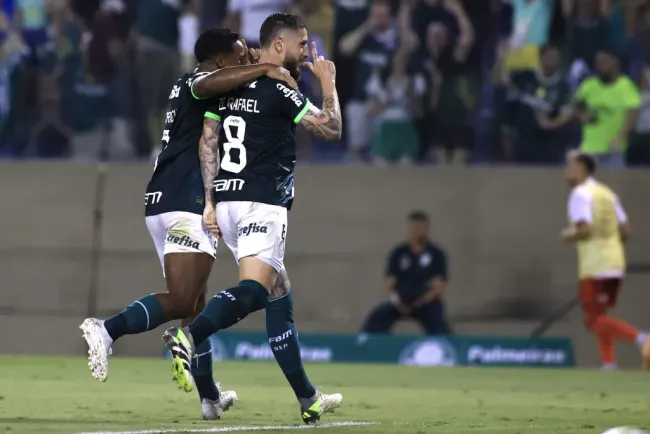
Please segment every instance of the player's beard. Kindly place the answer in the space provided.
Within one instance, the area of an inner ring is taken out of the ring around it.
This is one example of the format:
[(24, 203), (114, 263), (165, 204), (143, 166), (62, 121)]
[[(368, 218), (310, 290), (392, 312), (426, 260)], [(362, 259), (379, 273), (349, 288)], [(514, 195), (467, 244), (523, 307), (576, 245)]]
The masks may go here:
[(289, 71), (291, 76), (297, 81), (300, 79), (301, 74), (300, 67), (300, 63), (298, 59), (290, 59), (286, 58), (284, 62), (283, 67)]

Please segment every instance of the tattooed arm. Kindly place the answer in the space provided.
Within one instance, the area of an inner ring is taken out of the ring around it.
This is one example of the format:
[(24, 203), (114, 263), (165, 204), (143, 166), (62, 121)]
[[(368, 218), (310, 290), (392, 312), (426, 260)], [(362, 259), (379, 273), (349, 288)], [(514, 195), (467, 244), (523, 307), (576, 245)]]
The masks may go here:
[(214, 205), (214, 189), (213, 185), (220, 166), (218, 139), (218, 132), (221, 124), (218, 120), (206, 116), (204, 119), (202, 136), (199, 142), (199, 156), (201, 171), (205, 194), (205, 205)]
[(328, 141), (335, 141), (340, 140), (342, 133), (342, 120), (341, 111), (336, 86), (336, 69), (333, 62), (325, 60), (323, 56), (319, 56), (315, 42), (312, 42), (312, 54), (313, 62), (306, 62), (304, 65), (319, 79), (321, 86), (323, 98), (323, 106), (322, 110), (309, 104), (306, 112), (299, 122), (304, 127), (318, 137)]
[(311, 105), (306, 113), (300, 122), (300, 124), (317, 137), (327, 141), (336, 141), (341, 139), (342, 131), (342, 119), (338, 96), (334, 87), (332, 94), (324, 96), (322, 110), (315, 106)]

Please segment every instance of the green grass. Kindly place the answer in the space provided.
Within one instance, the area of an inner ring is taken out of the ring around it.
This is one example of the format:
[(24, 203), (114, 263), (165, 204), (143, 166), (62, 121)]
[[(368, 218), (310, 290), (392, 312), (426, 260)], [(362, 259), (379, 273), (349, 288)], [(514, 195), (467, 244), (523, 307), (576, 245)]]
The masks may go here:
[[(343, 406), (336, 412), (323, 418), (323, 422), (350, 421), (365, 421), (377, 423), (371, 426), (323, 428), (314, 433), (423, 433), (504, 433), (542, 433), (563, 434), (600, 433), (610, 427), (625, 425), (650, 428), (650, 411), (649, 376), (638, 372), (609, 372), (574, 370), (552, 370), (477, 368), (418, 368), (390, 366), (324, 364), (307, 366), (310, 378), (327, 392), (341, 392), (344, 396)], [(235, 389), (241, 398), (239, 404), (217, 422), (201, 421), (197, 396), (177, 390), (171, 380), (171, 364), (165, 360), (111, 358), (110, 377), (103, 385), (91, 377), (84, 358), (0, 357), (0, 432), (17, 433), (76, 433), (84, 431), (131, 431), (141, 429), (206, 429), (211, 427), (301, 424), (296, 400), (275, 364), (262, 362), (232, 362), (215, 364), (215, 375), (226, 387)]]

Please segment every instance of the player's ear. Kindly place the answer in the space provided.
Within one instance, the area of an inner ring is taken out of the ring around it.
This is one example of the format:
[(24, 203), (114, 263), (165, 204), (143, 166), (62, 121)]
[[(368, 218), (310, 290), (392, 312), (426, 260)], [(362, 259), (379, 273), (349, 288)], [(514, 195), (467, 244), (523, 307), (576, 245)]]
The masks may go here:
[(284, 41), (282, 37), (280, 36), (273, 41), (273, 45), (276, 52), (279, 54), (283, 53), (284, 49)]
[(225, 63), (221, 57), (217, 57), (215, 60), (215, 63), (218, 69), (221, 69), (225, 67), (226, 66)]

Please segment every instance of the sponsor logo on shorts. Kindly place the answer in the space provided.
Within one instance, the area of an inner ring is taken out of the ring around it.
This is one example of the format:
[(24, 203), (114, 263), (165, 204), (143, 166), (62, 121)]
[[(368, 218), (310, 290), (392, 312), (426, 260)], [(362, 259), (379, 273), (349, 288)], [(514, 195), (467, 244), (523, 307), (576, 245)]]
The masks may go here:
[(284, 95), (285, 97), (290, 99), (293, 103), (295, 103), (297, 107), (302, 107), (303, 103), (298, 96), (298, 94), (296, 90), (290, 89), (280, 83), (277, 84), (277, 89), (281, 91)]
[(256, 223), (250, 223), (249, 225), (238, 229), (238, 236), (248, 236), (249, 234), (256, 233), (260, 233), (267, 234), (269, 228), (265, 225), (261, 225)]
[(439, 339), (427, 338), (415, 342), (406, 347), (399, 355), (399, 364), (417, 366), (455, 366), (458, 362), (458, 357), (455, 347), (445, 339)]
[(200, 243), (192, 239), (188, 235), (178, 236), (173, 234), (169, 234), (166, 239), (166, 242), (176, 244), (181, 246), (188, 247), (198, 250)]

